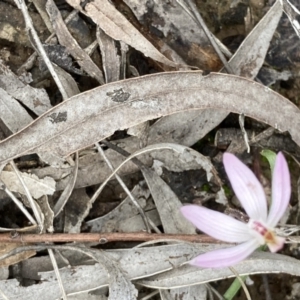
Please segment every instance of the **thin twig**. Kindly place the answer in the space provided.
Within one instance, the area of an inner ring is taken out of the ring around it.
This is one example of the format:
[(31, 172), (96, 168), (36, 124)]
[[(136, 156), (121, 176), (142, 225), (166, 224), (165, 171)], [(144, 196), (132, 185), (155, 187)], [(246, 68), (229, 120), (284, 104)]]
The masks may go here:
[[(101, 143), (105, 145), (115, 151), (121, 154), (125, 157), (129, 157), (131, 154), (122, 148), (106, 140), (102, 140)], [(134, 157), (131, 161), (139, 167), (139, 168), (146, 167), (146, 165), (144, 164), (138, 159)]]
[(5, 300), (9, 300), (9, 298), (5, 295), (1, 289), (0, 288), (0, 293), (1, 297)]
[[(15, 161), (10, 161), (10, 163), (13, 168), (13, 169), (22, 185), (25, 191), (26, 196), (33, 211), (36, 219), (40, 228), (40, 232), (44, 231), (43, 230), (43, 221), (41, 216), (37, 208), (37, 204), (36, 203), (33, 199), (28, 188), (18, 170), (14, 162)], [(52, 249), (47, 249), (53, 268), (57, 278), (60, 289), (62, 294), (63, 300), (67, 300), (67, 296), (63, 286), (62, 280), (59, 272), (57, 263)]]
[[(150, 152), (154, 150), (150, 145), (149, 148), (146, 147), (142, 149), (137, 151), (126, 158), (106, 179), (100, 186), (93, 195), (90, 201), (90, 203), (94, 203), (94, 202), (101, 193), (104, 188), (106, 185), (112, 178), (127, 162), (131, 160), (135, 163), (136, 161), (135, 157), (139, 155), (141, 155)], [(167, 142), (166, 144), (160, 145), (155, 148), (155, 150), (164, 149), (168, 149), (175, 150), (169, 146)], [(124, 151), (126, 150), (121, 150)]]
[(87, 242), (104, 244), (110, 242), (114, 242), (119, 241), (123, 242), (127, 241), (136, 242), (141, 242), (159, 240), (180, 240), (188, 242), (206, 243), (213, 244), (226, 244), (209, 236), (201, 234), (202, 235), (188, 234), (150, 234), (146, 232), (139, 232), (129, 233), (125, 232), (121, 233), (112, 232), (108, 233), (75, 233), (33, 234), (22, 233), (18, 232), (18, 234), (12, 233), (4, 233), (0, 234), (0, 243), (57, 243), (70, 242), (87, 243)]
[(245, 116), (243, 113), (239, 115), (239, 123), (242, 133), (244, 140), (245, 145), (247, 150), (247, 153), (250, 153), (249, 138), (244, 126), (245, 120)]
[(145, 296), (139, 299), (142, 300), (147, 300), (152, 299), (152, 297), (160, 293), (158, 292), (160, 291), (156, 290), (152, 292), (146, 296)]
[(22, 202), (18, 200), (12, 192), (8, 189), (4, 183), (0, 180), (0, 189), (4, 190), (4, 191), (12, 200), (24, 214), (27, 218), (33, 225), (37, 225), (37, 222), (35, 220), (29, 213), (26, 209)]
[[(219, 39), (214, 36), (214, 38), (218, 46), (224, 54), (225, 55), (229, 58), (231, 58), (233, 55), (230, 51)], [(197, 21), (194, 15), (184, 1), (185, 0), (177, 0), (177, 2), (184, 10), (192, 19), (193, 21), (197, 23)], [(210, 34), (212, 34), (211, 32)]]
[[(208, 283), (204, 284), (206, 285), (207, 289), (215, 294), (219, 300), (225, 300), (225, 299), (212, 285)], [(213, 297), (212, 298), (213, 300)]]
[(83, 50), (90, 56), (92, 55), (97, 48), (98, 47), (98, 43), (97, 39), (95, 40), (88, 46)]
[(247, 300), (251, 300), (251, 297), (249, 292), (244, 282), (241, 278), (237, 271), (232, 267), (229, 267), (229, 268), (232, 272), (233, 273), (237, 276), (236, 277), (240, 283), (244, 291), (245, 295), (247, 299)]
[(195, 4), (193, 0), (186, 0), (187, 3), (190, 7), (196, 19), (196, 20), (203, 30), (210, 42), (216, 52), (223, 64), (226, 70), (229, 74), (234, 74), (234, 73), (231, 67), (227, 61), (225, 57), (222, 52), (219, 48), (214, 38), (209, 30), (206, 25)]
[(28, 10), (24, 0), (14, 0), (19, 9), (21, 10), (23, 15), (28, 32), (29, 38), (32, 38), (31, 42), (36, 51), (37, 51), (45, 63), (55, 82), (58, 88), (62, 95), (63, 99), (65, 99), (69, 98), (66, 91), (57, 74), (54, 69), (53, 65), (49, 59), (47, 54), (39, 38), (33, 25), (32, 20), (28, 12)]
[[(33, 65), (36, 58), (37, 58), (38, 54), (37, 52), (34, 52), (21, 67), (17, 70), (17, 74), (20, 74), (26, 70), (30, 69)], [(65, 24), (67, 24), (78, 14), (78, 10), (74, 10), (66, 17), (65, 21), (64, 19)], [(53, 37), (55, 37), (56, 33), (54, 31), (45, 41), (44, 43), (46, 43), (50, 42)]]
[(57, 278), (60, 289), (62, 293), (63, 300), (67, 300), (67, 296), (65, 290), (63, 286), (63, 284), (59, 271), (58, 267), (53, 251), (53, 249), (47, 249), (49, 254), (49, 256), (53, 266), (55, 274)]
[[(115, 177), (119, 183), (122, 187), (125, 192), (135, 206), (139, 212), (145, 224), (147, 232), (151, 234), (151, 230), (149, 225), (149, 221), (142, 208), (138, 202), (135, 199), (132, 194), (127, 187), (123, 181), (117, 173), (116, 172)], [(105, 154), (99, 143), (95, 143), (96, 146), (98, 151), (101, 155), (108, 166), (112, 172), (114, 172), (114, 168), (109, 160)]]
[(79, 155), (77, 150), (75, 153), (75, 164), (72, 171), (67, 187), (64, 190), (57, 201), (53, 209), (54, 215), (56, 218), (64, 208), (71, 195), (72, 191), (73, 192), (75, 184), (77, 179), (79, 162)]
[(154, 240), (143, 242), (133, 247), (132, 249), (147, 247), (151, 245), (152, 246), (158, 243), (165, 243), (170, 245), (173, 244), (178, 244), (189, 243), (189, 242), (176, 239), (156, 239), (158, 240)]
[(27, 199), (36, 219), (41, 231), (43, 230), (43, 222), (40, 214), (37, 208), (36, 202), (33, 199), (30, 193), (28, 188), (25, 183), (23, 178), (20, 174), (20, 173), (13, 160), (11, 162), (10, 160), (10, 165), (11, 165), (19, 180), (24, 189)]
[(266, 295), (265, 299), (268, 300), (272, 300), (272, 298), (269, 284), (268, 279), (268, 278), (267, 274), (262, 274), (263, 283), (265, 290), (265, 297)]

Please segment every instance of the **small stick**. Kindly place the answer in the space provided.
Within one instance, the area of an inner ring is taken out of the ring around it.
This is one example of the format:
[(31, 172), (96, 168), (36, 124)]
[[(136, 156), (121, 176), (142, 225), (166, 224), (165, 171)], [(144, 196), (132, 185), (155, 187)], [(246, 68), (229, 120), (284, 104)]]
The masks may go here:
[(104, 243), (122, 241), (122, 242), (126, 241), (139, 242), (151, 241), (164, 239), (165, 240), (170, 239), (175, 240), (179, 240), (188, 242), (207, 243), (218, 244), (225, 243), (203, 234), (199, 235), (193, 234), (161, 234), (141, 232), (125, 233), (67, 233), (45, 234), (30, 234), (22, 233), (15, 231), (10, 232), (12, 233), (6, 233), (0, 234), (0, 243), (46, 243), (79, 242), (81, 243), (86, 242), (94, 242), (104, 244)]

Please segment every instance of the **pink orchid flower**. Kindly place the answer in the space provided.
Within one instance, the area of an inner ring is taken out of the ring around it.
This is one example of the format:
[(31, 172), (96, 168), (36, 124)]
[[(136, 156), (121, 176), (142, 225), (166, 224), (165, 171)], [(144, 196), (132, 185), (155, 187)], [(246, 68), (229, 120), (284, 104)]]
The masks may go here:
[(193, 265), (205, 268), (218, 268), (231, 266), (241, 261), (247, 257), (261, 245), (267, 244), (271, 252), (275, 252), (279, 250), (283, 247), (285, 240), (283, 237), (276, 236), (274, 229), (286, 210), (289, 203), (291, 192), (290, 176), (287, 163), (282, 153), (277, 154), (272, 179), (272, 201), (268, 214), (266, 197), (262, 186), (252, 171), (237, 158), (233, 154), (225, 153), (223, 157), (223, 163), (233, 189), (241, 204), (250, 218), (249, 222), (246, 224), (220, 212), (214, 211), (204, 207), (193, 205), (182, 206), (181, 211), (185, 218), (195, 225), (199, 229), (205, 233), (219, 240), (232, 243), (240, 243), (239, 245), (224, 249), (215, 250), (198, 256), (190, 262)]

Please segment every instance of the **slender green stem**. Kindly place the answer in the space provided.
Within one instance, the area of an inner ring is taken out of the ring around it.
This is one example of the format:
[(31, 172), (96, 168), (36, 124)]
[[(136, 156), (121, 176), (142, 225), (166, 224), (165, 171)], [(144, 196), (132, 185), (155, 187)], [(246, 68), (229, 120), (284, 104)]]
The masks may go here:
[[(235, 279), (228, 289), (227, 290), (224, 295), (224, 299), (228, 300), (232, 300), (237, 293), (240, 289), (241, 287), (241, 283), (239, 279), (237, 278), (235, 278)], [(245, 281), (248, 276), (246, 275), (242, 276), (240, 276), (240, 279), (243, 281)]]

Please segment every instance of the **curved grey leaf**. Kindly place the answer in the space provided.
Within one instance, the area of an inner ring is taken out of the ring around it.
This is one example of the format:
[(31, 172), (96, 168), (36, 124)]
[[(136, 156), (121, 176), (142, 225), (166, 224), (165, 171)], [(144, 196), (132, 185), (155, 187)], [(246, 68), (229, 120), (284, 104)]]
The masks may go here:
[(9, 95), (18, 100), (35, 113), (35, 114), (40, 115), (44, 113), (52, 107), (50, 100), (45, 90), (43, 89), (34, 88), (27, 84), (25, 84), (6, 66), (4, 64), (2, 60), (0, 60), (0, 88), (6, 91)]
[(22, 155), (37, 152), (52, 152), (59, 155), (64, 156), (88, 146), (113, 134), (116, 130), (128, 128), (145, 121), (181, 111), (203, 109), (212, 107), (237, 113), (242, 113), (272, 126), (282, 131), (289, 131), (293, 139), (300, 145), (300, 110), (287, 99), (258, 83), (239, 77), (215, 73), (205, 76), (200, 71), (190, 72), (171, 72), (152, 75), (111, 83), (72, 97), (44, 114), (21, 131), (0, 143), (0, 164)]
[[(119, 261), (119, 266), (109, 266), (105, 258), (97, 254), (97, 250), (91, 250), (87, 248), (64, 246), (58, 247), (62, 250), (77, 250), (97, 260), (100, 264), (75, 266), (71, 269), (67, 267), (60, 269), (60, 274), (64, 283), (65, 291), (69, 294), (93, 290), (109, 285), (115, 273), (113, 272), (110, 279), (107, 272), (114, 269), (126, 270), (126, 278), (135, 279), (142, 278), (163, 272), (179, 266), (199, 253), (218, 247), (220, 245), (210, 245), (176, 244), (164, 246), (107, 251), (106, 255), (113, 258), (112, 261)], [(22, 300), (40, 299), (47, 300), (52, 300), (60, 297), (60, 290), (55, 277), (54, 271), (39, 273), (41, 277), (41, 283), (27, 287), (20, 286), (19, 282), (15, 279), (0, 281), (0, 289), (5, 292), (9, 299)], [(18, 253), (26, 250), (27, 247), (18, 248)], [(48, 247), (34, 247), (40, 250)], [(119, 281), (115, 281), (113, 284), (117, 285)], [(51, 294), (44, 292), (51, 290)]]
[(141, 170), (149, 188), (152, 196), (157, 208), (165, 233), (178, 233), (195, 234), (195, 227), (189, 222), (184, 218), (180, 211), (182, 204), (176, 195), (172, 190), (155, 172), (150, 169), (146, 168), (142, 168)]
[(14, 133), (23, 128), (32, 122), (32, 118), (19, 102), (9, 95), (5, 90), (0, 87), (0, 117), (2, 128), (8, 136), (11, 132)]
[(235, 75), (243, 76), (251, 79), (255, 78), (264, 62), (271, 40), (277, 27), (282, 14), (282, 6), (279, 0), (277, 0), (274, 4), (269, 10), (266, 14), (249, 34), (245, 39), (229, 62), (230, 66), (232, 67), (235, 72)]
[[(228, 268), (214, 269), (204, 269), (186, 264), (179, 268), (175, 268), (170, 271), (160, 274), (138, 281), (139, 284), (152, 288), (166, 289), (197, 285), (202, 283), (224, 279), (237, 276)], [(286, 273), (291, 275), (300, 276), (300, 261), (294, 258), (279, 254), (260, 252), (255, 252), (251, 257), (234, 266), (234, 269), (241, 275), (246, 275), (266, 273)]]

